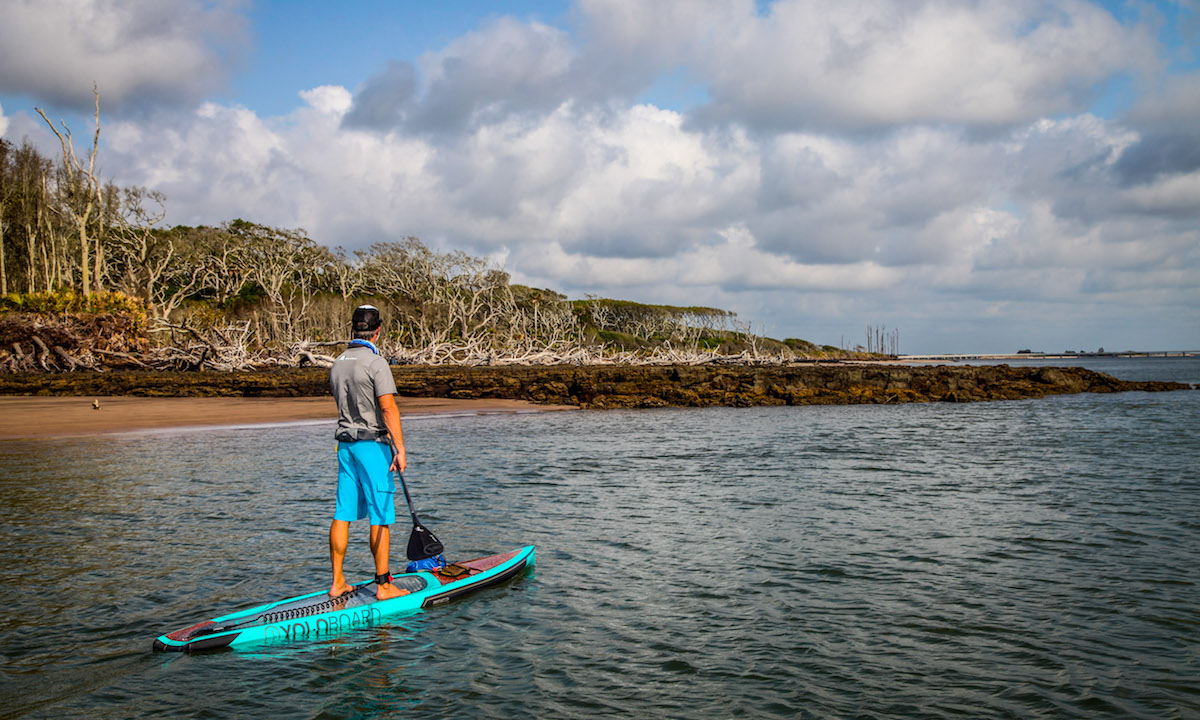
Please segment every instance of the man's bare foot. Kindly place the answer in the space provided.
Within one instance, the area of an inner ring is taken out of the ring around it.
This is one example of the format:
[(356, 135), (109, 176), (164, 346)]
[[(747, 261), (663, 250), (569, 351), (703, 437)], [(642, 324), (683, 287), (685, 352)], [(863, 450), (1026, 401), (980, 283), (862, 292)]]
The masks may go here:
[(330, 597), (335, 599), (346, 593), (352, 592), (353, 589), (351, 585), (344, 583), (338, 584), (331, 585), (331, 589), (329, 592)]
[(398, 588), (391, 583), (386, 583), (379, 586), (378, 587), (376, 595), (377, 599), (384, 600), (409, 594), (409, 591)]

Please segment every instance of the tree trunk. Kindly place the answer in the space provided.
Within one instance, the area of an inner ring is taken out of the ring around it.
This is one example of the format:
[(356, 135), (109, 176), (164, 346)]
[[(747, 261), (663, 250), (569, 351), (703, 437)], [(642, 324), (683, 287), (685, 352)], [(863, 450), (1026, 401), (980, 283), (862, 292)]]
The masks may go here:
[[(42, 250), (42, 261), (43, 279), (47, 291), (49, 291), (51, 282), (52, 263), (48, 254), (46, 245), (43, 243)], [(32, 293), (33, 289), (32, 280), (31, 279), (30, 287)]]
[(37, 275), (36, 263), (35, 240), (35, 235), (30, 224), (26, 223), (25, 225), (27, 241), (28, 261), (28, 270), (27, 277), (26, 290), (29, 294), (35, 291), (35, 283)]
[[(0, 295), (6, 295), (8, 292), (6, 267), (5, 262), (4, 233), (3, 217), (0, 214)], [(1, 213), (3, 208), (0, 208)]]
[[(93, 280), (94, 290), (97, 294), (103, 291), (104, 269), (104, 234), (105, 230), (103, 225), (97, 230), (94, 252), (94, 261)], [(101, 215), (102, 223), (105, 221)]]
[(87, 221), (91, 211), (91, 201), (89, 200), (79, 223), (80, 257), (81, 279), (80, 287), (83, 294), (86, 296), (90, 294), (91, 290), (89, 282), (89, 245), (86, 230)]

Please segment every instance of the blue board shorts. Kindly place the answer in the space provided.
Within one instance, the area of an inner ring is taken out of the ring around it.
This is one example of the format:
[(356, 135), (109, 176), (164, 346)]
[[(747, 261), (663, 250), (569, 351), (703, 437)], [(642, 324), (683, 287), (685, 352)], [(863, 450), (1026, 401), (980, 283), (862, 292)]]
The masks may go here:
[(369, 440), (351, 442), (339, 442), (337, 448), (339, 471), (334, 519), (349, 522), (369, 517), (371, 525), (389, 525), (395, 522), (394, 492), (395, 484), (389, 469), (392, 459), (391, 447), (386, 444)]

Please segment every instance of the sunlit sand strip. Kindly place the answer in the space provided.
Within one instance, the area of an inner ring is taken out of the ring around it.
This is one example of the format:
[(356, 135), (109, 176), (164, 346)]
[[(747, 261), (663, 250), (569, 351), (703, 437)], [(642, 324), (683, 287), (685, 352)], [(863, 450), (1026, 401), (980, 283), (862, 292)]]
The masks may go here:
[[(0, 440), (29, 440), (56, 437), (188, 428), (238, 427), (287, 424), (299, 422), (334, 422), (337, 415), (333, 398), (177, 398), (0, 396)], [(396, 398), (403, 417), (491, 414), (573, 409), (567, 406), (549, 406), (514, 400), (468, 400), (433, 398)]]

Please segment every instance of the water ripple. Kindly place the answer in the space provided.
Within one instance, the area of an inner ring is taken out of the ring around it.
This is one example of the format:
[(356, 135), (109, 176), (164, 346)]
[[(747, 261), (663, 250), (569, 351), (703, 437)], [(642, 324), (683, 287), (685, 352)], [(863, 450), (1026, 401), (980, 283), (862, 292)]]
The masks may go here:
[[(407, 476), (421, 515), (457, 557), (537, 543), (539, 565), (524, 578), (443, 608), (308, 645), (179, 657), (149, 654), (149, 640), (161, 631), (241, 605), (320, 587), (328, 580), (324, 544), (334, 467), (324, 426), (146, 435), (0, 447), (0, 540), (5, 614), (0, 625), (0, 689), (9, 701), (0, 717), (557, 717), (1168, 718), (1200, 717), (1200, 451), (1195, 440), (1200, 401), (1178, 394), (1077, 397), (986, 405), (678, 410), (414, 419), (405, 425), (412, 466)], [(359, 575), (371, 573), (360, 527), (347, 561)]]

